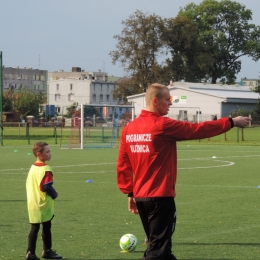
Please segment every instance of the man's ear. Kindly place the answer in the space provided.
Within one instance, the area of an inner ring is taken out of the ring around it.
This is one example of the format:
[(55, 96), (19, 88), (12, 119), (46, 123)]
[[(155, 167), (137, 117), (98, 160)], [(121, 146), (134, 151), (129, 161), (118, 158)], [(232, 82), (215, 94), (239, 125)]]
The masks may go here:
[(155, 108), (156, 106), (157, 108), (158, 100), (155, 96), (152, 100), (152, 104)]

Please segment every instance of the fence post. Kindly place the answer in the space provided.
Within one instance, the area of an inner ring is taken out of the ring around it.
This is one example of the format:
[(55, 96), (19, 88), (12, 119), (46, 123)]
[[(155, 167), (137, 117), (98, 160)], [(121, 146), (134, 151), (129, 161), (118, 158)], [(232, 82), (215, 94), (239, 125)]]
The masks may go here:
[[(249, 121), (249, 125), (247, 126), (251, 127), (251, 120)], [(250, 119), (252, 118), (250, 114), (249, 117)]]
[(27, 134), (27, 138), (29, 146), (30, 144), (30, 137), (29, 128), (29, 124), (28, 122)]
[(55, 140), (55, 144), (57, 144), (57, 134), (56, 125), (54, 128), (54, 134)]
[(102, 127), (102, 142), (104, 142), (104, 127)]
[(244, 141), (244, 128), (241, 128), (241, 140)]
[(28, 137), (29, 133), (29, 123), (27, 121), (26, 126), (26, 137)]
[(239, 142), (239, 128), (237, 128), (237, 142)]

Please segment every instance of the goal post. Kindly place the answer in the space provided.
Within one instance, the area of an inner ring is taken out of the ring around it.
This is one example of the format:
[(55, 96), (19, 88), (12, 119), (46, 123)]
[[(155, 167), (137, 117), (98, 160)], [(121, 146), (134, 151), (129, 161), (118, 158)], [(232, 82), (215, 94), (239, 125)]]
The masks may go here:
[(135, 111), (134, 106), (128, 105), (118, 105), (96, 104), (81, 104), (79, 109), (72, 113), (69, 121), (69, 125), (65, 126), (62, 131), (61, 138), (61, 148), (87, 149), (88, 148), (109, 148), (117, 146), (119, 144), (123, 127), (133, 120), (135, 116)]

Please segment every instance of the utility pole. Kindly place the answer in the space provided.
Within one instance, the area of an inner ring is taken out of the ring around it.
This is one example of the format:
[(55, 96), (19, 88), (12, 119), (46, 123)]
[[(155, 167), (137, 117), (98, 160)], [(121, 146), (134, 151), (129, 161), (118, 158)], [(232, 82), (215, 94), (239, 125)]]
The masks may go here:
[(2, 51), (0, 51), (0, 144), (2, 147), (3, 143), (3, 82), (2, 65)]

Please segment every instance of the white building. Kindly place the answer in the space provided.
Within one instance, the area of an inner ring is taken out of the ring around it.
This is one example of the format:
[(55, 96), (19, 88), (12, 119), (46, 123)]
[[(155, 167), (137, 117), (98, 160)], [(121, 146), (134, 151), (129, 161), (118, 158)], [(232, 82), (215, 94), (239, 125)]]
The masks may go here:
[[(247, 86), (227, 85), (200, 83), (178, 82), (174, 82), (174, 84), (168, 86), (170, 93), (173, 98), (173, 104), (170, 109), (168, 115), (169, 117), (182, 120), (197, 121), (203, 121), (213, 119), (215, 115), (219, 118), (229, 116), (230, 112), (239, 108), (244, 108), (248, 110), (254, 110), (256, 103), (260, 97), (258, 93), (254, 93)], [(126, 97), (135, 107), (135, 116), (139, 116), (140, 112), (146, 107), (145, 100), (145, 93)]]
[[(56, 111), (58, 114), (66, 113), (65, 107), (70, 107), (73, 103), (84, 104), (90, 104), (115, 105), (119, 102), (113, 99), (113, 93), (112, 93), (116, 86), (115, 83), (107, 82), (94, 81), (86, 79), (61, 79), (48, 82), (48, 105), (55, 105)], [(100, 112), (102, 112), (104, 108), (100, 108)]]
[[(108, 79), (107, 73), (101, 72), (86, 72), (77, 67), (72, 68), (72, 72), (66, 72), (62, 71), (56, 72), (52, 72), (48, 74), (48, 105), (54, 105), (56, 110), (56, 114), (66, 114), (66, 107), (70, 107), (73, 103), (82, 104), (98, 104), (102, 105), (98, 110), (105, 118), (111, 116), (113, 107), (107, 106), (104, 105), (118, 105), (118, 100), (113, 98), (113, 92), (117, 86), (115, 82), (109, 82)], [(124, 108), (119, 111), (123, 112)]]

